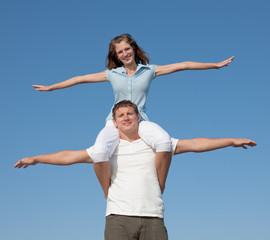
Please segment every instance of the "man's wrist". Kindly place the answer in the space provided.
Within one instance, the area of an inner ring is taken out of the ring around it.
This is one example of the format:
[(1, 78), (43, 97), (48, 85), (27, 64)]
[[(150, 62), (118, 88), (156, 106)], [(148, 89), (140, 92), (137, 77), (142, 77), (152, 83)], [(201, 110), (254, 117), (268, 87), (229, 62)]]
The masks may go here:
[(235, 146), (236, 145), (235, 140), (234, 138), (230, 138), (229, 141), (229, 146)]
[(42, 162), (39, 156), (30, 157), (32, 158), (32, 164), (34, 165), (39, 163), (43, 163)]

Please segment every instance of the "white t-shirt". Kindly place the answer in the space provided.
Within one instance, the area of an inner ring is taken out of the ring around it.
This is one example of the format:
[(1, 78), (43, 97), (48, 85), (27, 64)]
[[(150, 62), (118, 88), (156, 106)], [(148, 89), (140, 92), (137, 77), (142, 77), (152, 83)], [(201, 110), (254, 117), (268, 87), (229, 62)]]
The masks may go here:
[[(111, 170), (111, 187), (110, 185), (107, 201), (107, 205), (106, 216), (113, 214), (132, 216), (141, 216), (158, 217), (163, 218), (164, 206), (155, 166), (155, 153), (152, 148), (140, 139), (130, 142), (120, 139), (119, 144), (112, 156), (110, 160)], [(178, 140), (172, 139), (173, 149), (174, 151)], [(91, 148), (86, 150), (91, 153)]]

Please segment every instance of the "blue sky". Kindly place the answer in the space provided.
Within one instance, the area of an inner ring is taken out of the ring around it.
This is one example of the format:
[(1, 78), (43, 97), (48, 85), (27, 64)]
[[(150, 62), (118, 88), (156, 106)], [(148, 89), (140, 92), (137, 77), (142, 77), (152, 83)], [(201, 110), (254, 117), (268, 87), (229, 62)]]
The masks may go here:
[(202, 154), (189, 153), (174, 157), (164, 195), (165, 207), (165, 220), (170, 239), (201, 240), (253, 239), (269, 240), (270, 236), (269, 142), (269, 56), (270, 52), (269, 13), (269, 2), (265, 0), (251, 1), (212, 1), (179, 1), (175, 0), (161, 1), (104, 1), (68, 1), (2, 0), (0, 9), (1, 41), (1, 109), (0, 216), (0, 238), (6, 240), (103, 239), (105, 207), (106, 203), (91, 166), (85, 164), (63, 167), (39, 165), (25, 169), (13, 169), (13, 165), (22, 157), (59, 151), (84, 149), (92, 145), (99, 130), (103, 128), (106, 117), (113, 103), (113, 94), (109, 83), (88, 84), (48, 93), (41, 93), (32, 89), (31, 84), (49, 85), (79, 75), (103, 71), (109, 42), (114, 36), (129, 32), (149, 54), (152, 63), (159, 65), (185, 61), (217, 62), (235, 55), (235, 61), (228, 67), (218, 70), (180, 72), (155, 79), (151, 87), (147, 104), (148, 117), (160, 125), (176, 138), (212, 137), (241, 137), (250, 138), (258, 142), (258, 147), (246, 150), (230, 148)]

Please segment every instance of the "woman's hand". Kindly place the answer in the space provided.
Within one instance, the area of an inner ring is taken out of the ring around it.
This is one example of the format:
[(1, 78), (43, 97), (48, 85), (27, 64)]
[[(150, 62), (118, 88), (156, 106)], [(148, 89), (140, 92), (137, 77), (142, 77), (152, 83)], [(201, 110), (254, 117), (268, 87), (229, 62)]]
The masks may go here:
[(223, 61), (216, 64), (216, 69), (223, 68), (221, 67), (227, 66), (232, 62), (235, 57), (234, 56), (228, 59)]

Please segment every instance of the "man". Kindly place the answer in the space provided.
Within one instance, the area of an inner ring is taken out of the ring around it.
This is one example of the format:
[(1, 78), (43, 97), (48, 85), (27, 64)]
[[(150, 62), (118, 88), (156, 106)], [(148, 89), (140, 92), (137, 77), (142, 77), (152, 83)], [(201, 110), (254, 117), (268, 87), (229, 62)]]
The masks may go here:
[[(95, 170), (106, 197), (108, 193), (107, 202), (105, 236), (105, 240), (124, 240), (131, 239), (164, 240), (169, 238), (163, 221), (163, 213), (164, 209), (163, 202), (161, 195), (164, 188), (170, 162), (163, 162), (159, 166), (155, 166), (155, 153), (148, 145), (141, 140), (138, 134), (138, 124), (140, 117), (136, 105), (129, 101), (122, 101), (115, 105), (113, 111), (114, 123), (118, 128), (120, 136), (120, 142), (110, 161), (111, 173), (102, 171), (108, 166), (97, 165)], [(186, 152), (203, 152), (230, 146), (248, 148), (245, 146), (257, 146), (254, 141), (247, 139), (226, 138), (221, 139), (196, 138), (198, 139), (180, 140), (173, 139), (173, 144), (174, 154), (178, 154)], [(91, 149), (76, 151), (66, 151), (22, 159), (13, 166), (19, 168), (42, 163), (60, 165), (67, 165), (77, 163), (93, 163), (88, 154), (92, 151)]]

